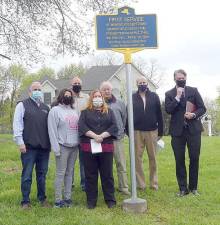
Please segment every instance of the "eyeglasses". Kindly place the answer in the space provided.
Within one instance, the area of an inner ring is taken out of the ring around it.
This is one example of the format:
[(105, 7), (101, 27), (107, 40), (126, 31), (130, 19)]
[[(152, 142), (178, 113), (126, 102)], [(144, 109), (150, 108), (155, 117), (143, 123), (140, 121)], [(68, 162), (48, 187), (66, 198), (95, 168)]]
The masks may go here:
[(33, 89), (33, 91), (41, 91), (41, 89)]

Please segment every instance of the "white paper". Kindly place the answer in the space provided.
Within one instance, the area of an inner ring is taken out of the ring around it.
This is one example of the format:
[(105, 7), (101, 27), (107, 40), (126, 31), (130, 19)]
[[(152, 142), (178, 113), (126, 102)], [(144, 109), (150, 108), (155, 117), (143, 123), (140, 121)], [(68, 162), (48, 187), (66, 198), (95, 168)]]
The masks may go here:
[(102, 148), (101, 143), (98, 143), (93, 139), (90, 140), (91, 144), (91, 148), (92, 154), (101, 153), (102, 152)]
[(160, 151), (164, 149), (165, 145), (164, 141), (161, 139), (160, 138), (157, 142), (157, 151)]

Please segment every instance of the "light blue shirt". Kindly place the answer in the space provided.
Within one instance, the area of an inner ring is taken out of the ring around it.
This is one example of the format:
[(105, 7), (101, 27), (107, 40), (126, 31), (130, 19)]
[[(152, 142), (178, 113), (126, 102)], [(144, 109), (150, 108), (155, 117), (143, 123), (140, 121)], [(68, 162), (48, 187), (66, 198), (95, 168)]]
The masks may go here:
[[(24, 102), (19, 102), (16, 107), (15, 110), (14, 114), (13, 127), (13, 136), (14, 140), (18, 146), (24, 144), (23, 136), (24, 124), (23, 118), (24, 118), (25, 109), (23, 103)], [(33, 98), (30, 99), (32, 99), (38, 104)]]
[(23, 119), (25, 111), (25, 109), (23, 103), (24, 102), (19, 102), (16, 107), (15, 110), (14, 114), (13, 127), (13, 133), (14, 141), (18, 144), (16, 145), (20, 145), (24, 144), (23, 138), (22, 134), (23, 134), (24, 127), (24, 123)]

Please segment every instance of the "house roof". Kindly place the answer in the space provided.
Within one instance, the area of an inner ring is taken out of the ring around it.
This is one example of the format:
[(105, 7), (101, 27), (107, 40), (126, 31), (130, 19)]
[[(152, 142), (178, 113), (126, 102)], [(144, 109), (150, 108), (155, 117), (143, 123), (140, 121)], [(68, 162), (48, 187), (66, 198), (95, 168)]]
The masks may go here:
[(122, 65), (111, 65), (107, 66), (94, 66), (92, 67), (81, 77), (83, 85), (83, 90), (87, 91), (88, 90), (93, 90), (99, 88), (101, 82), (108, 80), (119, 70)]
[[(90, 92), (92, 90), (99, 88), (100, 84), (104, 81), (110, 80), (113, 76), (117, 76), (118, 72), (124, 67), (124, 64), (120, 65), (116, 65), (100, 66), (94, 66), (92, 67), (81, 77), (82, 81), (82, 90), (86, 92)], [(70, 87), (70, 80), (68, 79), (62, 79), (56, 80), (52, 79), (48, 76), (44, 76), (40, 81), (42, 83), (46, 82), (44, 81), (49, 81), (52, 85), (58, 91), (66, 87)], [(20, 94), (18, 101), (19, 100), (25, 99), (28, 95), (28, 91), (25, 91)], [(145, 76), (136, 66), (132, 64), (132, 65), (141, 75)], [(148, 80), (155, 88), (159, 88), (158, 87), (154, 82), (149, 79)]]

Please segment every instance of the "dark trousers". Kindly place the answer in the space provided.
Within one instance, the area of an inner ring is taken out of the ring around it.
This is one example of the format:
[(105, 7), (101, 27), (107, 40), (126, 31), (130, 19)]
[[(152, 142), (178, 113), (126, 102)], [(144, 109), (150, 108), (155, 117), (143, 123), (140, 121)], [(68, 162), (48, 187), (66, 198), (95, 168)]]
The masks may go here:
[(22, 199), (21, 204), (29, 203), (30, 201), (29, 195), (30, 195), (32, 180), (32, 174), (34, 166), (35, 165), (36, 176), (37, 188), (37, 196), (38, 200), (42, 202), (46, 199), (45, 190), (46, 182), (46, 175), (48, 170), (49, 152), (41, 149), (28, 149), (26, 153), (21, 153), (22, 169), (21, 181), (21, 185)]
[(85, 189), (85, 173), (84, 168), (83, 157), (82, 153), (83, 155), (81, 148), (80, 150), (80, 145), (79, 148), (79, 158), (80, 172), (80, 180), (81, 178), (80, 183), (80, 185), (83, 190)]
[[(201, 133), (195, 135), (191, 135), (187, 129), (185, 129), (182, 135), (182, 136), (175, 137), (177, 136), (172, 136), (171, 143), (174, 153), (176, 164), (176, 175), (180, 191), (184, 191), (191, 190), (195, 190), (197, 189), (198, 179), (199, 161), (201, 142)], [(186, 147), (187, 145), (190, 162), (189, 167), (189, 184), (187, 188), (187, 175), (185, 163), (185, 153)]]
[(90, 152), (83, 152), (83, 156), (85, 175), (86, 192), (87, 198), (87, 203), (96, 205), (97, 200), (98, 196), (98, 173), (100, 173), (102, 188), (105, 201), (106, 202), (111, 201), (115, 201), (114, 191), (115, 191), (114, 187), (113, 168), (113, 153), (107, 152), (103, 153), (93, 154)]

